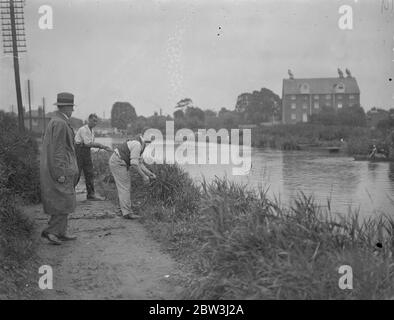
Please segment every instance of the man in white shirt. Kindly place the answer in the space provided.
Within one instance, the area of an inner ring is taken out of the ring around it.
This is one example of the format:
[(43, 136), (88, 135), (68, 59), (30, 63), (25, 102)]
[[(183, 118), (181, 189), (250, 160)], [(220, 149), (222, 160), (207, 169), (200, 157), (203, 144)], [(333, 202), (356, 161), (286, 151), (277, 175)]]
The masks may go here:
[(83, 170), (85, 179), (87, 194), (87, 199), (95, 201), (96, 200), (104, 200), (95, 194), (94, 183), (94, 176), (93, 165), (91, 155), (91, 148), (96, 148), (103, 149), (111, 153), (112, 149), (108, 147), (94, 141), (95, 138), (93, 128), (98, 124), (98, 118), (96, 114), (90, 114), (88, 119), (88, 123), (80, 128), (78, 130), (75, 136), (75, 146), (78, 163), (79, 171), (79, 175), (78, 182)]
[(146, 143), (150, 143), (150, 141), (145, 141), (142, 136), (139, 136), (132, 140), (127, 140), (116, 148), (109, 161), (110, 170), (114, 178), (118, 194), (119, 202), (123, 218), (130, 219), (138, 218), (141, 217), (133, 212), (131, 206), (131, 178), (129, 172), (129, 168), (132, 167), (137, 171), (142, 178), (144, 183), (149, 183), (150, 178), (154, 179), (156, 178), (155, 174), (145, 167), (142, 161), (142, 155), (145, 149)]

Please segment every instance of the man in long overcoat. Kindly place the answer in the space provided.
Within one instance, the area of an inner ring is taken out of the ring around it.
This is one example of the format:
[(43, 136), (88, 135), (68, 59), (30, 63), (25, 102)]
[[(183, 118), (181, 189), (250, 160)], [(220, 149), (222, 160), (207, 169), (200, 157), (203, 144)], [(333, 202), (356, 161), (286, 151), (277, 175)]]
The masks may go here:
[(59, 93), (55, 104), (58, 108), (54, 116), (48, 124), (46, 130), (43, 142), (40, 164), (40, 176), (42, 200), (44, 212), (50, 216), (49, 224), (47, 228), (42, 232), (41, 236), (47, 239), (53, 244), (60, 244), (64, 241), (77, 239), (76, 237), (67, 234), (67, 225), (68, 215), (74, 212), (76, 205), (76, 198), (75, 185), (78, 178), (78, 168), (74, 144), (74, 132), (70, 123), (70, 118), (74, 108), (74, 96), (69, 93)]

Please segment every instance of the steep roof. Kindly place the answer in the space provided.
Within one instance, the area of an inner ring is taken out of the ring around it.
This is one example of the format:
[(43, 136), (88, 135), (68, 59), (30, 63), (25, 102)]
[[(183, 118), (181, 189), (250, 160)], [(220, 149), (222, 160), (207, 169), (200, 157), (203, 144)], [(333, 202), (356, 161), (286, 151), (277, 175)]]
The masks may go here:
[(300, 89), (303, 84), (309, 84), (309, 94), (327, 94), (336, 93), (335, 89), (337, 85), (341, 83), (344, 85), (345, 89), (344, 93), (349, 94), (359, 94), (360, 92), (356, 79), (353, 77), (346, 77), (342, 78), (310, 78), (298, 79), (300, 78), (292, 79), (283, 79), (283, 90), (284, 94), (297, 94), (301, 93)]

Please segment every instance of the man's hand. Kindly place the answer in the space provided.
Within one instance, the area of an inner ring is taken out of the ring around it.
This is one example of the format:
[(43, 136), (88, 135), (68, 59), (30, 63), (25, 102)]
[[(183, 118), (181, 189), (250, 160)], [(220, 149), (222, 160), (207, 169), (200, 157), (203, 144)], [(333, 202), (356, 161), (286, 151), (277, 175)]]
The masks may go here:
[(155, 179), (157, 178), (155, 174), (153, 173), (151, 173), (150, 176), (150, 178)]
[(147, 183), (148, 185), (150, 180), (149, 177), (147, 175), (144, 175), (143, 178), (143, 182), (146, 186)]
[(61, 176), (56, 180), (60, 183), (64, 183), (65, 181), (65, 176)]

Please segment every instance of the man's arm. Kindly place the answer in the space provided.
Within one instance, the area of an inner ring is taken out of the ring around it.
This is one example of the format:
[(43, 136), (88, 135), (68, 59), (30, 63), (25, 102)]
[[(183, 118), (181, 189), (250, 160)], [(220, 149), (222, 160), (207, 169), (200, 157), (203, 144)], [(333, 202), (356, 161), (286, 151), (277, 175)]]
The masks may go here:
[(156, 175), (147, 168), (146, 167), (143, 163), (142, 161), (140, 164), (140, 166), (143, 172), (149, 176), (150, 177), (155, 179), (156, 177)]
[(91, 142), (93, 143), (84, 143), (84, 146), (92, 148), (96, 148), (103, 149), (107, 151), (112, 151), (112, 149), (110, 147), (103, 145), (99, 143)]
[(128, 143), (128, 146), (130, 150), (130, 164), (133, 168), (137, 169), (136, 170), (146, 183), (147, 182), (149, 181), (149, 177), (144, 171), (142, 168), (141, 159), (141, 144), (138, 142), (133, 141)]

